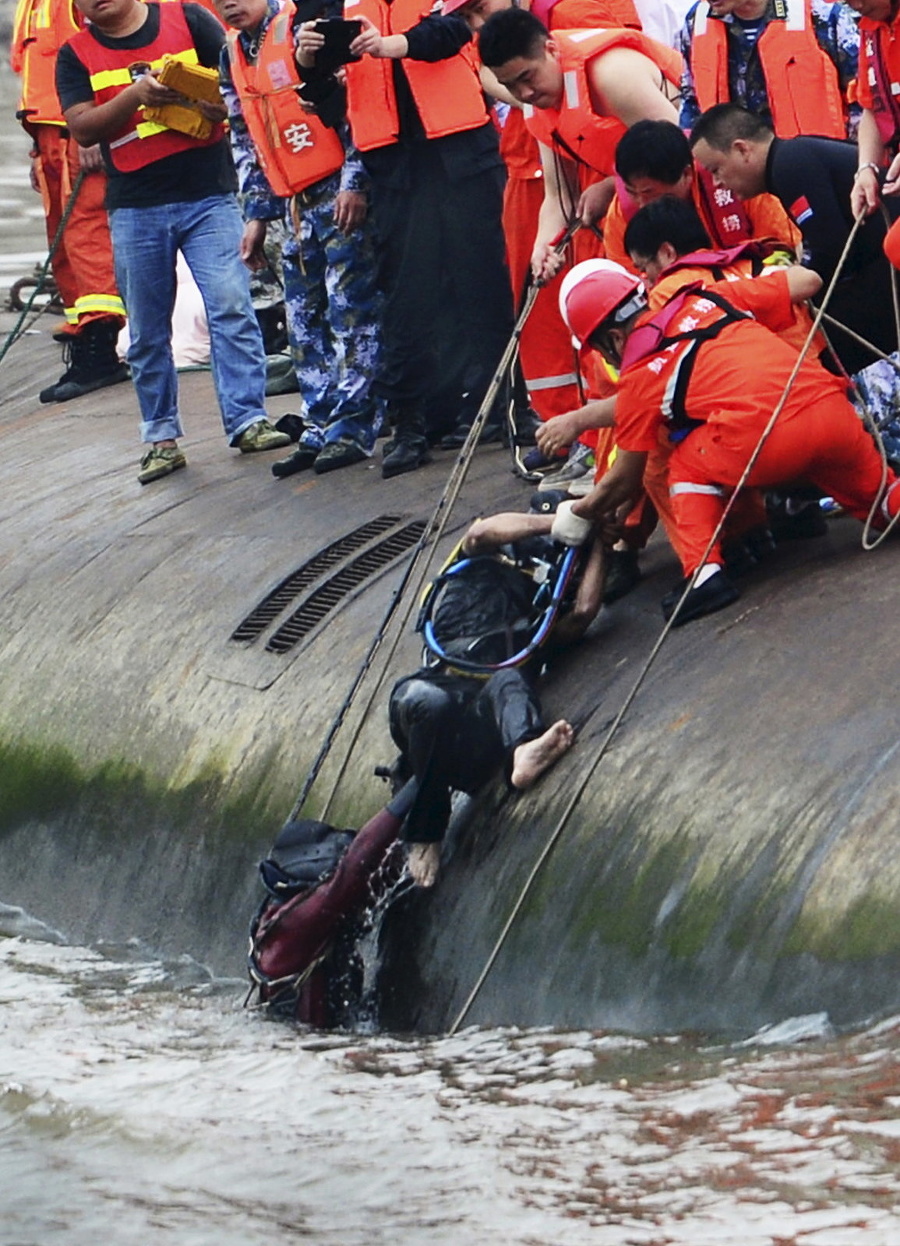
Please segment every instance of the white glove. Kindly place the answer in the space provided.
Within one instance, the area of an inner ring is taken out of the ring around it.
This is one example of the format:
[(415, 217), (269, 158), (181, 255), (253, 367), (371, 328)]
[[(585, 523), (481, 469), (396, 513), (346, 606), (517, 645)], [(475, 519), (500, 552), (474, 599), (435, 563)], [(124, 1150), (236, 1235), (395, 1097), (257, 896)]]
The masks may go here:
[(585, 542), (592, 530), (592, 525), (590, 521), (573, 513), (573, 501), (565, 501), (560, 503), (555, 514), (551, 530), (552, 538), (565, 545), (572, 547), (579, 546)]

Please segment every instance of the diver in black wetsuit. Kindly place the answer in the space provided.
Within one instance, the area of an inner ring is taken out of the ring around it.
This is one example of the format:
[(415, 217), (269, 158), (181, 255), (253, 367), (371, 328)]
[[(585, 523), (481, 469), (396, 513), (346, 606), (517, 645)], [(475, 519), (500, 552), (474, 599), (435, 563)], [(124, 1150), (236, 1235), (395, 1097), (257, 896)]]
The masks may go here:
[[(521, 791), (528, 787), (572, 745), (575, 732), (564, 718), (545, 728), (529, 666), (496, 671), (485, 681), (442, 667), (425, 668), (401, 679), (392, 689), (389, 712), (391, 736), (402, 753), (394, 769), (403, 777), (414, 775), (419, 784), (401, 834), (404, 841), (410, 844), (409, 869), (416, 883), (431, 886), (437, 877), (441, 842), (449, 820), (451, 790), (475, 793), (502, 765), (511, 786)], [(549, 535), (553, 514), (502, 514), (474, 522), (462, 542), (461, 553), (468, 557), (496, 551), (498, 547)], [(572, 609), (558, 620), (553, 630), (554, 644), (571, 643), (582, 635), (600, 607), (603, 572), (602, 548), (599, 541), (588, 553)]]

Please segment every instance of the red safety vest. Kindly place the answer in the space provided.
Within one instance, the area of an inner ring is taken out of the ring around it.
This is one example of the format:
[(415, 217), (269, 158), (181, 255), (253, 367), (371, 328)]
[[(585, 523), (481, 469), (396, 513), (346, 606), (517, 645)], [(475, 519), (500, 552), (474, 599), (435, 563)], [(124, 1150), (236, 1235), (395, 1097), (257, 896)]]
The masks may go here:
[[(466, 47), (459, 54), (434, 63), (403, 59), (403, 68), (427, 138), (432, 139), (480, 127), (489, 120), (474, 59)], [(398, 139), (400, 125), (393, 81), (392, 60), (368, 56), (347, 66), (348, 110), (354, 144), (362, 152), (395, 143)], [(382, 0), (345, 0), (344, 17), (349, 20), (364, 16), (370, 19), (384, 35), (404, 33), (433, 11), (431, 0), (395, 0), (391, 5)]]
[[(70, 45), (89, 73), (96, 103), (101, 105), (122, 92), (132, 81), (128, 66), (137, 61), (160, 67), (165, 53), (191, 65), (198, 65), (198, 55), (180, 3), (166, 2), (158, 5), (160, 23), (157, 38), (150, 44), (139, 49), (110, 49), (99, 43), (88, 28), (70, 39)], [(128, 173), (180, 151), (213, 145), (224, 137), (224, 127), (216, 125), (208, 139), (202, 140), (174, 131), (159, 123), (146, 121), (143, 116), (143, 108), (139, 108), (121, 131), (107, 141), (112, 165), (121, 172)]]
[[(847, 138), (846, 105), (841, 93), (837, 68), (817, 41), (812, 25), (810, 0), (792, 0), (789, 11), (782, 0), (776, 0), (776, 17), (769, 21), (758, 40), (757, 45), (775, 132), (782, 139), (811, 134), (842, 140)], [(704, 3), (696, 8), (690, 52), (690, 63), (699, 107), (703, 112), (716, 104), (732, 101), (733, 96), (728, 77), (728, 23), (712, 16)]]
[(526, 105), (524, 112), (529, 130), (539, 141), (603, 176), (614, 174), (614, 149), (627, 128), (618, 118), (598, 115), (592, 105), (586, 71), (587, 63), (614, 47), (632, 48), (648, 57), (671, 83), (679, 86), (682, 66), (681, 55), (637, 31), (624, 29), (555, 31), (553, 35), (563, 76), (563, 97), (559, 109), (536, 109)]
[(288, 1), (268, 27), (255, 64), (249, 64), (236, 30), (228, 33), (227, 40), (233, 83), (240, 98), (244, 118), (256, 149), (259, 161), (274, 192), (285, 197), (295, 194), (338, 171), (344, 162), (344, 147), (334, 129), (325, 125), (314, 113), (304, 111), (294, 88), (300, 81), (295, 65), (291, 25), (296, 10), (292, 0)]
[(55, 69), (57, 53), (64, 44), (83, 27), (85, 22), (71, 0), (19, 0), (15, 15), (9, 62), (15, 72), (22, 75), (19, 117), (25, 124), (41, 124), (64, 125), (55, 85)]

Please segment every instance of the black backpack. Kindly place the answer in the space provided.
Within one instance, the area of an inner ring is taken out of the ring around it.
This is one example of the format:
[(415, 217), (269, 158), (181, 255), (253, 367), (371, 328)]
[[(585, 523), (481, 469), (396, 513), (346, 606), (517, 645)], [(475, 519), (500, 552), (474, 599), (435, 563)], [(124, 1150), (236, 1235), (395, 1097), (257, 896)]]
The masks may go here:
[(287, 822), (277, 836), (269, 857), (260, 863), (259, 870), (262, 881), (269, 895), (278, 900), (284, 900), (311, 889), (333, 873), (356, 834), (350, 830), (340, 830), (322, 822), (308, 819)]

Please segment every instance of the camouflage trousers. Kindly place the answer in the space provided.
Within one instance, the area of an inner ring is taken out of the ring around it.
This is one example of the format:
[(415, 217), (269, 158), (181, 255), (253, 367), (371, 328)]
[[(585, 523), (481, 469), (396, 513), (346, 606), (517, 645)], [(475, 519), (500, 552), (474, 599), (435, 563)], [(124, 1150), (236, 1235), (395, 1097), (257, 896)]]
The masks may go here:
[(888, 460), (895, 469), (900, 465), (900, 374), (894, 365), (900, 363), (900, 352), (895, 352), (891, 357), (894, 364), (885, 360), (880, 360), (860, 370), (853, 377), (857, 388), (851, 391), (851, 397), (860, 415), (868, 414), (878, 427)]
[(299, 443), (319, 450), (324, 444), (349, 440), (371, 455), (382, 418), (382, 403), (370, 391), (380, 363), (381, 343), (380, 325), (381, 297), (376, 286), (373, 240), (368, 222), (348, 235), (339, 230), (333, 218), (340, 177), (336, 174), (294, 197), (289, 208), (291, 223), (282, 253), (285, 304), (290, 347), (303, 407), (301, 414), (306, 427)]

